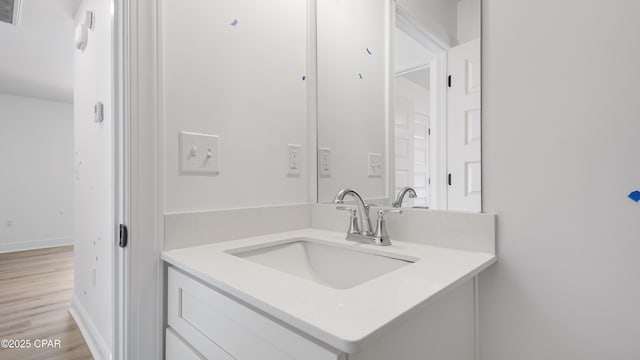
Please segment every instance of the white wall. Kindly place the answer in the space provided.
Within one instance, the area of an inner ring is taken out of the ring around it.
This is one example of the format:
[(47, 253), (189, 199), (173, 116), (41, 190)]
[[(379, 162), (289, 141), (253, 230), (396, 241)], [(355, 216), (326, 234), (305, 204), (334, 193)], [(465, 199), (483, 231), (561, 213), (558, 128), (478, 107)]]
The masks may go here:
[(461, 44), (481, 37), (481, 0), (460, 0), (457, 5), (457, 41)]
[(72, 244), (73, 198), (72, 194), (73, 174), (73, 104), (4, 94), (0, 94), (0, 163), (3, 167), (0, 176), (0, 252), (22, 250), (42, 247)]
[[(95, 358), (110, 357), (113, 338), (113, 265), (115, 241), (113, 153), (114, 149), (111, 89), (111, 19), (110, 0), (84, 0), (78, 12), (83, 15), (85, 10), (94, 10), (96, 19), (94, 31), (89, 31), (88, 43), (84, 51), (75, 51), (74, 56), (74, 165), (75, 171), (74, 182), (74, 207), (75, 211), (74, 232), (75, 253), (74, 262), (75, 277), (72, 310)], [(94, 104), (99, 101), (103, 102), (105, 111), (104, 122), (94, 123)]]
[[(387, 175), (376, 177), (368, 177), (368, 153), (381, 154), (386, 160), (386, 131), (387, 113), (386, 98), (388, 55), (385, 32), (389, 30), (387, 0), (360, 0), (344, 2), (319, 1), (317, 8), (317, 38), (318, 104), (318, 147), (331, 149), (331, 175), (318, 177), (318, 199), (322, 202), (331, 201), (339, 189), (353, 188), (366, 198), (385, 198), (387, 194)], [(388, 173), (385, 165), (384, 174)]]
[(451, 0), (397, 0), (397, 5), (408, 11), (410, 15), (414, 17), (417, 22), (437, 36), (441, 40), (453, 46), (457, 45), (457, 1)]
[(638, 100), (640, 96), (640, 21), (640, 1), (513, 1), (485, 0), (483, 11), (483, 211), (497, 213), (498, 263), (480, 276), (480, 347), (482, 360), (565, 360), (640, 359), (640, 308), (640, 206), (626, 197), (631, 191), (640, 188)]
[(0, 21), (0, 44), (2, 44), (2, 61), (0, 61), (0, 93), (8, 93), (23, 96), (49, 99), (57, 101), (72, 102), (73, 98), (73, 33), (74, 29), (73, 15), (80, 0), (22, 0), (18, 27)]
[(429, 64), (434, 57), (433, 53), (401, 29), (397, 27), (393, 30), (394, 41), (393, 48), (394, 46), (393, 63), (395, 73), (406, 71)]
[[(186, 1), (162, 1), (162, 88), (165, 170), (165, 212), (204, 210), (306, 202), (309, 194), (308, 163), (303, 161), (300, 177), (287, 176), (288, 160), (287, 143), (302, 145), (302, 158), (307, 159), (307, 82), (301, 79), (306, 73), (307, 1), (290, 0), (262, 1), (221, 1), (191, 0)], [(216, 176), (180, 176), (178, 172), (178, 134), (182, 130), (220, 135), (220, 174)], [(235, 27), (230, 24), (235, 20), (239, 21)]]

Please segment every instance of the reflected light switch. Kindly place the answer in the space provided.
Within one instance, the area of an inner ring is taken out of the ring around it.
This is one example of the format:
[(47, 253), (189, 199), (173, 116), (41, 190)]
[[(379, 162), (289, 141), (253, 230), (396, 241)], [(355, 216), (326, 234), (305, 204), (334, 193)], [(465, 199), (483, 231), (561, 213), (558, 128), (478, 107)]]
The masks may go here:
[(288, 144), (288, 167), (287, 174), (291, 176), (300, 176), (301, 172), (302, 161), (301, 152), (302, 147), (300, 145), (292, 144)]
[(384, 168), (383, 165), (383, 158), (382, 154), (374, 153), (368, 153), (368, 177), (382, 177)]
[(319, 175), (322, 177), (331, 177), (331, 148), (319, 148)]

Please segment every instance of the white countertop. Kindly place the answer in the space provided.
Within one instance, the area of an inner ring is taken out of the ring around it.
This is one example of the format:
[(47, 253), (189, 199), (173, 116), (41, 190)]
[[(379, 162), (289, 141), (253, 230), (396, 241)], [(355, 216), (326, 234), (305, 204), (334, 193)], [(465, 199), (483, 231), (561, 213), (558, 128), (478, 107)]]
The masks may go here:
[[(436, 294), (472, 278), (497, 260), (494, 254), (465, 251), (392, 240), (392, 246), (381, 247), (346, 241), (344, 233), (313, 229), (299, 230), (167, 251), (162, 253), (163, 260), (208, 284), (233, 296), (285, 323), (344, 352), (356, 353), (371, 334), (383, 330), (386, 325), (417, 307), (425, 304)], [(419, 258), (419, 261), (349, 289), (334, 289), (228, 254), (226, 250), (295, 238), (313, 238), (349, 247), (365, 247), (373, 251)]]

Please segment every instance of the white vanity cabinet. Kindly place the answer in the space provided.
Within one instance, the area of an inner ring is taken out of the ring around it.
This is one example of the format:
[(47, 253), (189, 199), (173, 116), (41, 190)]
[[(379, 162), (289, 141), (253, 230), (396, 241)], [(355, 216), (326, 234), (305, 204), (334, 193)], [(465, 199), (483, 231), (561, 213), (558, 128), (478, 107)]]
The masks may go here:
[(194, 360), (198, 359), (229, 360), (386, 360), (394, 359), (409, 360), (470, 360), (474, 358), (475, 344), (474, 297), (473, 281), (469, 281), (443, 294), (405, 318), (391, 324), (382, 333), (372, 335), (356, 354), (347, 354), (321, 342), (311, 340), (306, 336), (267, 317), (173, 267), (169, 267), (167, 294), (168, 299), (167, 317), (169, 326), (166, 330), (166, 360)]
[(166, 360), (198, 359), (230, 360), (347, 360), (346, 355), (320, 345), (275, 322), (270, 319), (172, 267), (168, 268), (167, 302), (167, 318), (168, 322)]
[[(385, 247), (345, 241), (344, 234), (320, 229), (300, 229), (288, 232), (278, 233), (165, 251), (161, 258), (168, 264), (167, 309), (167, 359), (306, 360), (473, 360), (476, 352), (476, 323), (474, 278), (497, 260), (494, 254), (399, 241)], [(391, 260), (393, 264), (404, 262), (403, 266), (387, 267)]]
[[(166, 359), (194, 360), (202, 360), (202, 356), (201, 356), (185, 342), (171, 329), (167, 327), (166, 332)], [(233, 359), (225, 353), (220, 354), (227, 357), (220, 357), (216, 359)]]

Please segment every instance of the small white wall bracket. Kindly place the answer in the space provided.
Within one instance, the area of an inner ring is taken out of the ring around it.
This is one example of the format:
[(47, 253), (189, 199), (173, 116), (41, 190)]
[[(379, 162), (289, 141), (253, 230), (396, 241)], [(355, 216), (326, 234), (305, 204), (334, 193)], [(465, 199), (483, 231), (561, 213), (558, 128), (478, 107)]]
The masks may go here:
[(94, 121), (95, 123), (99, 123), (103, 122), (104, 118), (104, 106), (102, 102), (97, 102), (94, 106)]
[(74, 44), (77, 50), (84, 50), (86, 47), (88, 40), (88, 32), (87, 28), (84, 23), (83, 23), (76, 25), (74, 35)]
[(88, 31), (89, 29), (93, 31), (95, 27), (95, 19), (94, 12), (89, 10), (85, 12), (84, 17), (80, 23), (76, 25), (75, 29), (74, 38), (74, 43), (76, 48), (83, 51), (86, 47), (88, 42)]

